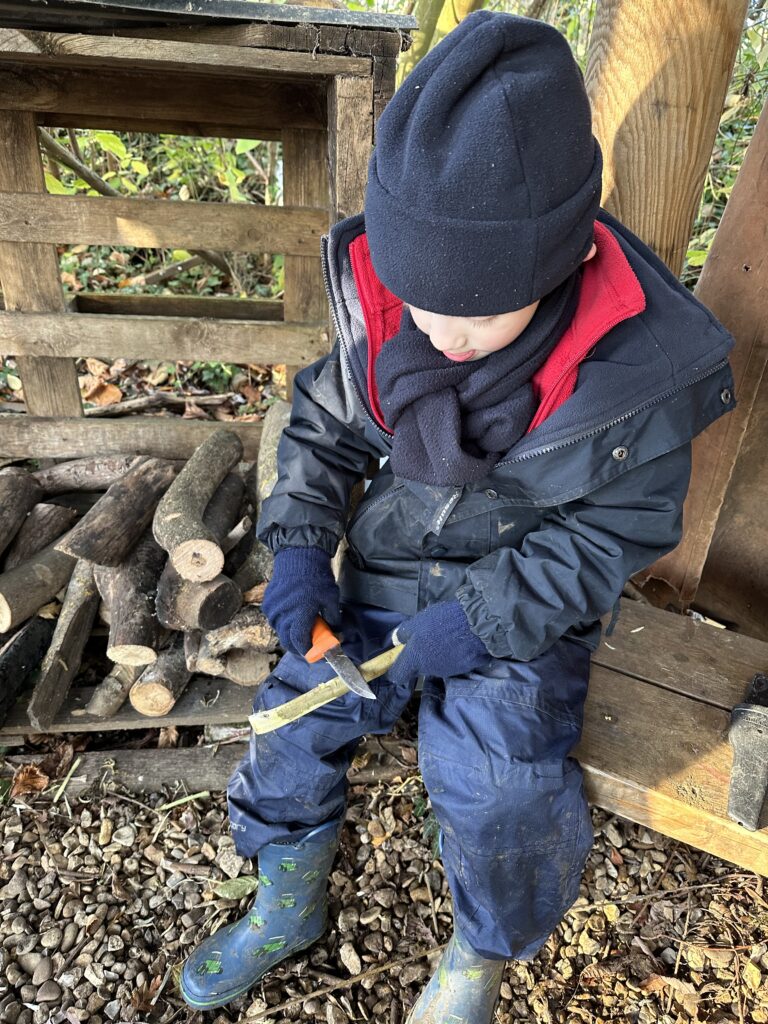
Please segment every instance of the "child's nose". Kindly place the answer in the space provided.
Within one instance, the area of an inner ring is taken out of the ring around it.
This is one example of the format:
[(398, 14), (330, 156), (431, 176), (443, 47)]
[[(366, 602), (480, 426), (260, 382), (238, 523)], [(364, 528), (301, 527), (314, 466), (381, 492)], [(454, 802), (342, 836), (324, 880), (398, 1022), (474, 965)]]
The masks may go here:
[(466, 344), (467, 340), (465, 334), (453, 323), (449, 320), (443, 320), (433, 317), (429, 334), (431, 342), (440, 352), (461, 350)]

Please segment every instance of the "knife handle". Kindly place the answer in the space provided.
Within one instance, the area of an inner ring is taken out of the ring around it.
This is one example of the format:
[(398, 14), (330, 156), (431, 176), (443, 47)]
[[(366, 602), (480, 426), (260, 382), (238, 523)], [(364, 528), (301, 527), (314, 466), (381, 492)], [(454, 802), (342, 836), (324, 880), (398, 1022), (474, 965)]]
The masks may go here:
[(340, 642), (322, 617), (318, 616), (314, 624), (312, 632), (312, 647), (305, 653), (305, 660), (310, 663), (314, 663), (322, 660), (327, 652), (335, 647), (338, 647)]

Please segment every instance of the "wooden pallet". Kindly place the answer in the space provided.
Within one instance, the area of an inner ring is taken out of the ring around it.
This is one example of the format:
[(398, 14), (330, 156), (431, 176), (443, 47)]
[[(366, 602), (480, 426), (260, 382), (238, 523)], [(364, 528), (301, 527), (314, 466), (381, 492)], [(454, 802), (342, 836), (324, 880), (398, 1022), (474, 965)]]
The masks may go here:
[[(582, 739), (575, 752), (585, 770), (588, 795), (596, 805), (763, 875), (768, 875), (768, 815), (764, 814), (760, 831), (749, 833), (727, 817), (727, 798), (732, 758), (727, 736), (731, 708), (742, 700), (753, 675), (768, 666), (768, 644), (685, 617), (627, 601), (614, 635), (604, 639), (594, 657)], [(63, 732), (157, 727), (161, 726), (245, 723), (254, 691), (201, 677), (195, 679), (169, 715), (151, 720), (127, 706), (106, 724), (78, 713), (91, 697), (91, 688), (74, 688), (49, 731)], [(215, 756), (208, 749), (114, 751), (86, 754), (78, 771), (78, 786), (102, 778), (105, 760), (113, 759), (117, 776), (139, 789), (179, 776), (191, 790), (222, 788), (242, 753), (223, 746)], [(11, 742), (29, 729), (23, 706), (19, 705), (0, 730), (0, 744)]]

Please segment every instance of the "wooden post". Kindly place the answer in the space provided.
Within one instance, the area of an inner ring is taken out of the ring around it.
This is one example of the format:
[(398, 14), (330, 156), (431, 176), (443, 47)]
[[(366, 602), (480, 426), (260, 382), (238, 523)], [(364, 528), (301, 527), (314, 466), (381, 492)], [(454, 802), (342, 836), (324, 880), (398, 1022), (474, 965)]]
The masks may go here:
[(604, 159), (603, 205), (655, 250), (676, 275), (681, 271), (747, 10), (747, 0), (680, 0), (676, 4), (660, 0), (598, 0), (585, 77), (594, 115), (594, 131), (602, 147)]
[[(766, 247), (768, 233), (768, 104), (763, 110), (694, 293), (734, 335), (737, 344), (731, 359), (735, 379), (736, 409), (694, 441), (693, 477), (684, 511), (685, 535), (679, 547), (652, 566), (649, 573), (668, 582), (678, 591), (683, 604), (693, 600), (759, 389), (765, 402), (766, 384), (760, 385), (768, 357), (768, 262)], [(764, 594), (768, 587), (750, 578), (749, 563), (764, 564), (767, 535), (764, 507), (768, 485), (763, 439), (758, 436), (747, 476), (740, 472), (740, 497), (721, 530), (722, 543), (715, 557), (720, 560), (720, 578), (732, 577), (735, 592), (744, 594), (739, 601), (741, 616), (747, 611), (746, 587), (756, 585)], [(735, 609), (717, 609), (732, 621)], [(768, 636), (764, 622), (756, 635)], [(729, 533), (729, 524), (738, 528)]]
[[(35, 311), (64, 312), (66, 307), (60, 281), (58, 256), (55, 245), (40, 243), (14, 243), (0, 242), (0, 273), (6, 310), (29, 312)], [(70, 358), (17, 356), (17, 364), (23, 385), (28, 415), (78, 417), (83, 413), (74, 361)], [(45, 193), (44, 175), (38, 144), (34, 114), (28, 111), (0, 110), (0, 191)]]
[(370, 78), (339, 75), (330, 80), (328, 91), (328, 157), (330, 181), (332, 217), (334, 221), (350, 216), (363, 210), (368, 167), (374, 139), (372, 82)]

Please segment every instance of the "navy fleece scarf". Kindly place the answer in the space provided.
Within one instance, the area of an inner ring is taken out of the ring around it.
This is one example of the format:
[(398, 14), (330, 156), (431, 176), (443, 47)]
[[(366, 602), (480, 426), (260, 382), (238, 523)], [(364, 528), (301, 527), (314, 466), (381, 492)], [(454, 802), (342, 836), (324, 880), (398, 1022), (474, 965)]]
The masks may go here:
[(577, 305), (581, 273), (579, 269), (542, 299), (531, 322), (513, 343), (477, 362), (453, 363), (432, 345), (428, 336), (417, 327), (408, 308), (404, 307), (399, 332), (384, 344), (374, 367), (382, 409), (394, 436), (391, 463), (394, 473), (402, 478), (440, 486), (465, 484), (481, 480), (525, 433), (537, 407), (531, 377), (545, 361), (571, 321)]

